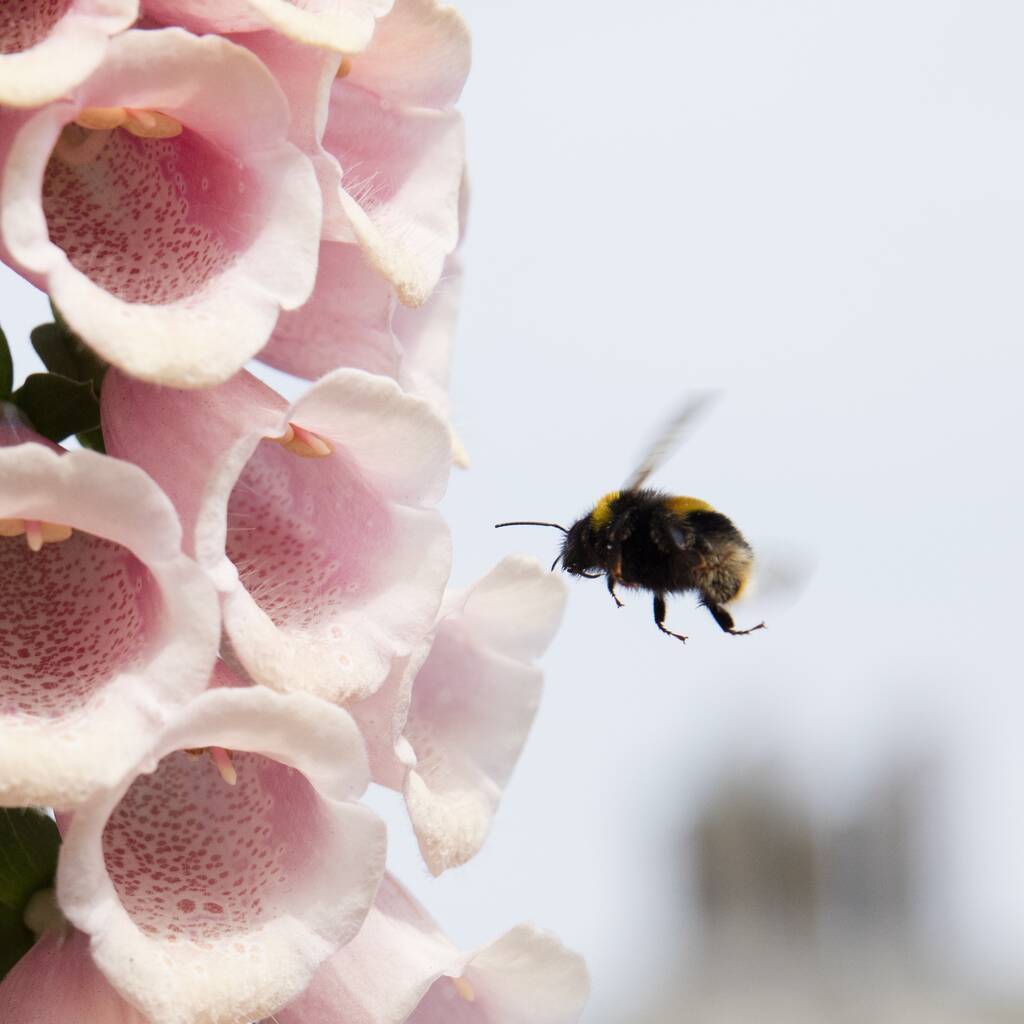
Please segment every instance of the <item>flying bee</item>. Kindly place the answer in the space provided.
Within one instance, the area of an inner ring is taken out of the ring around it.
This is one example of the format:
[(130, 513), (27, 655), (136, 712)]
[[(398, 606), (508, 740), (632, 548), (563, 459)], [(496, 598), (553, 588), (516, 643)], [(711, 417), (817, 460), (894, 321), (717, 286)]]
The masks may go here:
[(689, 400), (664, 428), (623, 488), (604, 495), (590, 511), (568, 528), (556, 523), (525, 521), (498, 523), (496, 528), (519, 525), (551, 526), (566, 534), (560, 552), (551, 567), (553, 571), (559, 562), (569, 575), (606, 579), (608, 591), (618, 607), (622, 607), (615, 587), (652, 591), (654, 619), (660, 631), (685, 642), (686, 637), (665, 627), (666, 595), (694, 591), (722, 630), (732, 635), (746, 635), (765, 627), (763, 622), (749, 629), (738, 630), (725, 605), (740, 596), (752, 576), (754, 560), (752, 548), (729, 518), (698, 498), (674, 495), (643, 486), (649, 477), (677, 446), (685, 432), (713, 397), (704, 393)]

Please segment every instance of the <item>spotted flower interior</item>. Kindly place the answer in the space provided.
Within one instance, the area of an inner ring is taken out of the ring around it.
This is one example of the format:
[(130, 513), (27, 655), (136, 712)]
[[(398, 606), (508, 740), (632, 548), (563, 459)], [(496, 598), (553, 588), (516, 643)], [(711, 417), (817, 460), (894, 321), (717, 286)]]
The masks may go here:
[(183, 299), (201, 290), (210, 279), (223, 272), (248, 247), (259, 220), (259, 190), (255, 179), (243, 164), (188, 127), (172, 138), (138, 137), (125, 128), (91, 129), (74, 124), (66, 126), (46, 168), (43, 184), (43, 206), (50, 240), (65, 252), (73, 266), (111, 294), (127, 302), (161, 304)]
[(249, 931), (262, 920), (297, 909), (289, 898), (291, 878), (318, 849), (325, 829), (314, 790), (300, 772), (261, 755), (235, 751), (229, 756), (236, 780), (229, 786), (215, 766), (208, 750), (179, 751), (164, 757), (153, 774), (139, 776), (119, 803), (103, 831), (103, 852), (108, 872), (124, 908), (140, 930), (169, 942), (187, 941), (206, 949), (212, 941)]
[(55, 718), (70, 716), (101, 696), (104, 685), (119, 672), (137, 670), (146, 662), (151, 638), (158, 634), (162, 603), (159, 589), (149, 570), (126, 548), (105, 539), (76, 530), (68, 538), (32, 551), (24, 535), (0, 536), (0, 576), (4, 581), (5, 600), (0, 611), (0, 714), (36, 718)]
[(325, 460), (301, 458), (274, 442), (263, 441), (250, 458), (231, 493), (228, 505), (227, 553), (252, 598), (282, 630), (328, 631), (330, 636), (340, 640), (342, 627), (326, 618), (344, 608), (358, 606), (372, 592), (379, 578), (379, 567), (391, 544), (391, 523), (385, 501), (366, 484), (342, 451), (335, 450), (328, 456), (330, 472), (325, 471)]
[(44, 39), (72, 6), (74, 0), (47, 0), (41, 3), (36, 0), (7, 0), (0, 9), (0, 54), (17, 53), (35, 46)]

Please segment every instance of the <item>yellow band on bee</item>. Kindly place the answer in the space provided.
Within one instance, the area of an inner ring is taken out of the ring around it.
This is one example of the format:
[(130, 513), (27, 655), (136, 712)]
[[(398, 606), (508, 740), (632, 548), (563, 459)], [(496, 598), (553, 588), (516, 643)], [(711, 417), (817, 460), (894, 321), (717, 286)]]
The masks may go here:
[(679, 515), (685, 515), (694, 511), (713, 511), (712, 506), (706, 502), (692, 497), (684, 496), (675, 496), (666, 500), (666, 507), (672, 512)]
[(621, 496), (619, 491), (607, 493), (596, 504), (590, 515), (590, 524), (592, 528), (599, 529), (603, 528), (610, 522), (612, 515), (612, 504)]

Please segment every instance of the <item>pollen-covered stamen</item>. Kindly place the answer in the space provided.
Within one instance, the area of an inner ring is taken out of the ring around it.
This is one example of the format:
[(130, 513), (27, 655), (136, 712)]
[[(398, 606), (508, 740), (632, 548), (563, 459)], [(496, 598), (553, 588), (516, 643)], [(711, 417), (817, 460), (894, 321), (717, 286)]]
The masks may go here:
[(459, 996), (465, 1001), (471, 1003), (475, 1002), (475, 992), (472, 986), (465, 978), (459, 977), (451, 978), (452, 984)]
[(343, 57), (335, 76), (340, 79), (348, 76), (352, 69), (352, 61), (348, 56)]
[(219, 747), (209, 747), (211, 759), (225, 782), (230, 786), (234, 786), (237, 781), (237, 773), (231, 758), (230, 752), (223, 748)]
[(90, 107), (82, 110), (74, 120), (74, 124), (86, 129), (97, 130), (111, 130), (120, 126), (125, 123), (129, 112), (123, 107)]
[(266, 438), (279, 444), (287, 450), (302, 457), (311, 458), (323, 458), (333, 453), (333, 447), (329, 442), (320, 436), (293, 423), (289, 423), (284, 433), (277, 437)]
[(183, 126), (181, 122), (167, 114), (159, 111), (140, 109), (128, 109), (126, 118), (123, 125), (126, 130), (137, 137), (151, 139), (162, 139), (175, 137), (181, 134), (183, 130)]
[(225, 783), (233, 787), (237, 782), (237, 773), (229, 751), (220, 747), (210, 746), (212, 747), (185, 748), (184, 753), (193, 758), (198, 758), (209, 752), (212, 761)]
[(14, 537), (25, 535), (28, 546), (34, 552), (40, 551), (45, 543), (57, 543), (67, 540), (72, 534), (72, 528), (67, 525), (26, 519), (12, 518), (0, 519), (0, 536), (7, 537)]

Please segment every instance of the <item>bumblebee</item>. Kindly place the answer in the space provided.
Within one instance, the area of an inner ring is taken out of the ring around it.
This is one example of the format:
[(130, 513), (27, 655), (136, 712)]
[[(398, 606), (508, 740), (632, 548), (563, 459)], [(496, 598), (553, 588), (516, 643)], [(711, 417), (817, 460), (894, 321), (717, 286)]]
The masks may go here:
[(642, 486), (675, 447), (686, 430), (709, 403), (711, 396), (702, 394), (685, 404), (658, 437), (623, 488), (603, 496), (588, 513), (567, 528), (553, 522), (519, 521), (496, 524), (496, 528), (519, 525), (549, 526), (566, 534), (559, 554), (552, 565), (552, 572), (560, 561), (564, 572), (576, 576), (606, 579), (608, 591), (618, 607), (623, 607), (615, 588), (652, 591), (654, 620), (660, 631), (683, 642), (688, 638), (665, 627), (666, 595), (695, 591), (720, 628), (731, 635), (747, 635), (766, 626), (763, 622), (749, 629), (739, 630), (725, 605), (740, 596), (753, 574), (753, 550), (730, 519), (700, 499), (675, 495)]

